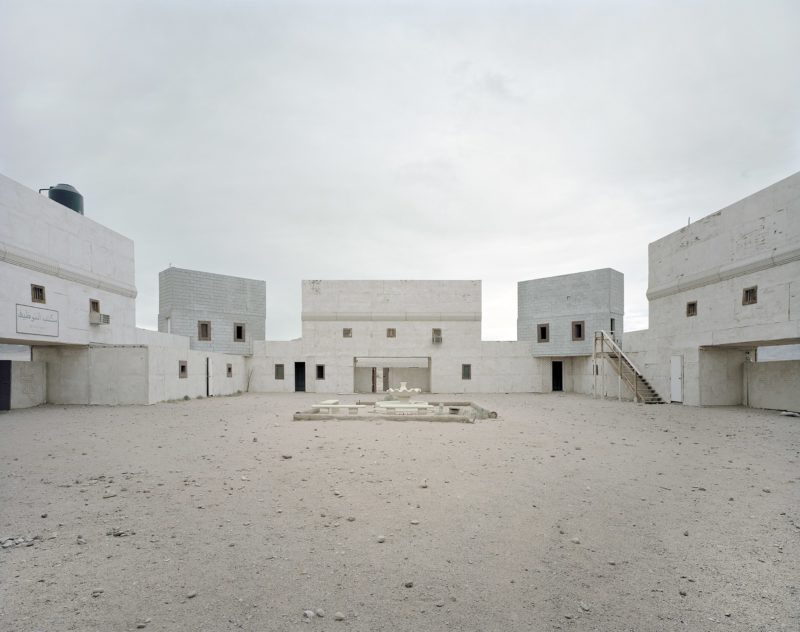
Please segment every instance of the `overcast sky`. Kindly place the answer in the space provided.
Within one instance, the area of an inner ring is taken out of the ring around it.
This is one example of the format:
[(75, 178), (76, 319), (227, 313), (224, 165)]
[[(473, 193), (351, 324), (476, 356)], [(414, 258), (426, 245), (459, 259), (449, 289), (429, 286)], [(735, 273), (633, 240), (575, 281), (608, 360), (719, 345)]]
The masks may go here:
[(626, 330), (647, 327), (647, 243), (800, 169), (800, 1), (647, 2), (392, 2), (74, 1), (0, 0), (0, 172), (34, 189), (66, 181), (84, 193), (86, 215), (136, 241), (139, 325), (156, 328), (158, 271), (169, 265), (261, 279), (267, 282), (267, 337), (284, 340), (300, 335), (300, 279), (483, 279), (484, 339), (516, 338), (516, 281), (610, 266), (625, 273)]

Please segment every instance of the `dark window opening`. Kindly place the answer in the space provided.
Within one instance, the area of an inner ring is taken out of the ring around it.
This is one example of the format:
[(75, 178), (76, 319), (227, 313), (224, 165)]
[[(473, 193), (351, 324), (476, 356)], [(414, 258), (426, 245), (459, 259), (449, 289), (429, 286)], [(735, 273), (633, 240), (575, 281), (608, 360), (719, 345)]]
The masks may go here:
[(442, 329), (440, 328), (433, 328), (432, 331), (432, 343), (436, 344), (440, 344), (442, 341)]
[(686, 316), (688, 317), (697, 316), (697, 304), (696, 300), (691, 302), (687, 302), (686, 309)]
[(284, 378), (284, 364), (275, 364), (274, 367), (274, 372), (275, 380), (283, 380)]
[(615, 320), (616, 319), (612, 318), (610, 320), (610, 332), (612, 335), (614, 334), (616, 330), (615, 324)]
[(240, 342), (245, 341), (245, 323), (234, 323), (234, 341)]
[(211, 341), (211, 325), (210, 321), (198, 321), (198, 340), (203, 341)]
[(545, 342), (549, 342), (549, 324), (537, 324), (537, 341), (541, 343)]
[(752, 287), (746, 288), (743, 290), (742, 305), (751, 305), (757, 303), (757, 285)]
[(96, 313), (100, 313), (100, 304), (99, 300), (93, 299), (89, 299), (90, 305), (90, 312)]
[(386, 333), (386, 337), (389, 338), (396, 338), (396, 329), (394, 328), (387, 328)]
[(352, 338), (352, 328), (343, 328), (342, 332), (343, 338)]
[(234, 375), (233, 374), (232, 364), (227, 364), (227, 377), (230, 378)]
[(471, 364), (462, 364), (462, 380), (471, 380)]
[(324, 380), (325, 378), (325, 365), (316, 365), (316, 379), (319, 380)]
[(31, 298), (32, 302), (39, 303), (46, 303), (45, 296), (45, 290), (44, 286), (36, 285), (31, 284)]
[(187, 378), (188, 376), (188, 362), (186, 361), (179, 361), (179, 378)]
[(572, 341), (580, 341), (584, 340), (584, 321), (572, 321)]

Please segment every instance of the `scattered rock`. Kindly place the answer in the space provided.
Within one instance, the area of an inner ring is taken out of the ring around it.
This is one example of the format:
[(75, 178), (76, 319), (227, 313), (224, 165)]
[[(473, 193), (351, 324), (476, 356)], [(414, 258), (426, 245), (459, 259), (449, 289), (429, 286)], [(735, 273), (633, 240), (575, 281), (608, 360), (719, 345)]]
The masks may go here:
[(344, 614), (340, 612), (336, 612), (334, 615), (334, 620), (338, 621), (342, 621), (346, 619), (345, 618)]
[(280, 456), (283, 458), (281, 459), (287, 460), (292, 459), (292, 455), (284, 454)]
[(765, 493), (771, 493), (771, 489), (767, 488), (763, 488), (762, 491)]
[(86, 544), (86, 540), (84, 539), (82, 535), (78, 535), (76, 539), (77, 544), (81, 545), (85, 545)]
[(106, 534), (115, 537), (125, 537), (135, 535), (135, 531), (131, 529), (122, 529), (115, 527), (107, 530)]
[(325, 614), (325, 612), (322, 608), (318, 608), (314, 611), (317, 617), (324, 618)]
[(377, 538), (377, 542), (379, 543), (383, 543), (385, 542), (385, 538), (384, 536), (380, 536)]
[(91, 596), (95, 598), (99, 597), (100, 595), (104, 593), (104, 590), (102, 589), (96, 589), (92, 591)]
[(349, 522), (353, 522), (357, 519), (356, 518), (352, 516), (348, 516), (350, 517), (347, 517), (347, 521)]
[(418, 525), (420, 524), (419, 520), (411, 520), (410, 523), (412, 525)]
[(414, 585), (415, 584), (411, 581), (409, 581), (404, 583), (404, 587), (407, 588), (412, 588)]
[(445, 604), (445, 602), (443, 601), (437, 601), (435, 604), (436, 607), (439, 608), (443, 607)]
[(689, 536), (689, 531), (687, 530), (686, 529), (683, 533), (684, 536)]
[(588, 612), (590, 611), (590, 607), (586, 604), (583, 602), (579, 602), (579, 606), (583, 612)]
[(48, 514), (46, 513), (42, 513), (41, 516), (41, 518), (47, 518), (48, 516)]
[(196, 597), (197, 596), (197, 592), (195, 591), (191, 591), (193, 592), (189, 592), (186, 596), (187, 599), (192, 599)]
[(575, 537), (572, 537), (570, 541), (575, 544), (580, 544), (581, 542), (579, 538)]
[(310, 610), (304, 610), (303, 613), (303, 617), (307, 619), (312, 619), (316, 616), (314, 611)]
[(679, 595), (683, 597), (687, 596), (687, 592), (684, 590), (679, 590)]

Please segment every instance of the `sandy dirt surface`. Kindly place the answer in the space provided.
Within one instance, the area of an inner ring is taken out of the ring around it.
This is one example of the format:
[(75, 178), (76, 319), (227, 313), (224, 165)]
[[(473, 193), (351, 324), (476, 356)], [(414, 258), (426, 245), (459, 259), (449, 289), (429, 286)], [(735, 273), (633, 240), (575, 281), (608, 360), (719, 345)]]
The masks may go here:
[[(501, 417), (469, 424), (369, 421), (292, 422), (290, 415), (324, 396), (300, 394), (243, 396), (135, 407), (44, 407), (0, 415), (0, 537), (39, 538), (0, 550), (0, 629), (9, 631), (118, 630), (218, 631), (456, 630), (490, 632), (526, 630), (792, 630), (800, 627), (800, 420), (751, 409), (636, 405), (572, 395), (479, 395), (473, 399)], [(304, 617), (304, 611), (319, 609), (325, 616)]]

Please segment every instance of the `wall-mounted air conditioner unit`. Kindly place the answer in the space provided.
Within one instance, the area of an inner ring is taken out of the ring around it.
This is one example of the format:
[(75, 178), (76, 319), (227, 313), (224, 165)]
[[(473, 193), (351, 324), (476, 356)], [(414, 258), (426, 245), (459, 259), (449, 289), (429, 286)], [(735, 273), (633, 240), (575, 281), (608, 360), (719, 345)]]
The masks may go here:
[(110, 315), (106, 314), (102, 314), (97, 312), (90, 312), (90, 324), (98, 325), (105, 324), (110, 324)]

